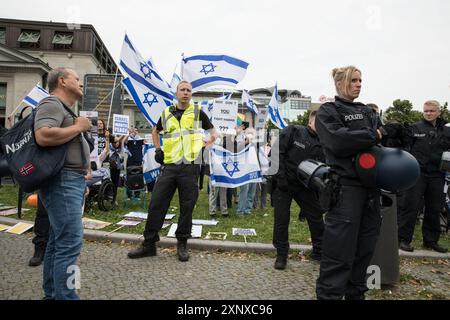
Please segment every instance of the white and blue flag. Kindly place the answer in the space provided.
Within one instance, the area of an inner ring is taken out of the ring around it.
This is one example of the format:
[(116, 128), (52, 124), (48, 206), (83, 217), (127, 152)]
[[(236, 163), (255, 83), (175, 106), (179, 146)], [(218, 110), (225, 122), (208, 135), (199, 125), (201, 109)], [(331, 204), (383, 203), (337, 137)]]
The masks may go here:
[(145, 183), (150, 183), (156, 180), (160, 173), (161, 166), (155, 159), (155, 150), (156, 150), (153, 144), (144, 144), (143, 149), (143, 174)]
[(242, 93), (242, 105), (245, 105), (249, 110), (255, 114), (258, 114), (258, 109), (256, 104), (254, 100), (250, 97), (249, 93), (245, 90), (243, 90)]
[(237, 153), (233, 153), (219, 146), (215, 145), (210, 149), (210, 178), (213, 186), (232, 188), (238, 187), (250, 183), (262, 182), (262, 175), (256, 152), (254, 145), (249, 144), (241, 151)]
[(173, 95), (167, 82), (163, 80), (154, 67), (154, 63), (143, 58), (132, 43), (127, 35), (125, 36), (121, 52), (119, 67), (126, 78), (122, 82), (138, 107), (152, 126), (155, 126), (164, 108), (171, 105), (173, 100)]
[(51, 95), (45, 90), (45, 89), (38, 85), (36, 85), (28, 94), (23, 100), (23, 103), (27, 104), (33, 108), (37, 107), (37, 106), (41, 100)]
[(242, 60), (226, 55), (195, 55), (197, 56), (186, 57), (182, 59), (182, 78), (191, 83), (194, 92), (201, 89), (217, 85), (221, 85), (236, 86), (245, 76), (249, 64)]
[(278, 103), (278, 93), (277, 84), (275, 84), (275, 86), (273, 94), (268, 106), (268, 111), (270, 119), (273, 124), (280, 129), (284, 129), (287, 125), (282, 118), (279, 112)]
[(231, 98), (232, 94), (233, 93), (229, 93), (219, 98), (210, 100), (206, 100), (200, 101), (200, 105), (202, 109), (203, 112), (207, 115), (210, 120), (212, 119), (212, 112), (214, 105), (214, 101), (217, 100), (228, 100)]

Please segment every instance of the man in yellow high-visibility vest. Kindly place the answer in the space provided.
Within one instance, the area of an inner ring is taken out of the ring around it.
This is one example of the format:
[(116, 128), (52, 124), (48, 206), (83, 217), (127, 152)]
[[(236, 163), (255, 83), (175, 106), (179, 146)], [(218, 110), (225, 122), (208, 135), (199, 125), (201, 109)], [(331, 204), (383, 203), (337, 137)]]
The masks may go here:
[[(167, 212), (176, 189), (178, 188), (179, 195), (180, 213), (178, 221), (178, 227), (175, 233), (178, 242), (177, 247), (178, 259), (186, 262), (189, 258), (187, 247), (187, 239), (191, 237), (192, 219), (192, 213), (198, 197), (198, 177), (201, 163), (202, 147), (208, 147), (213, 144), (218, 135), (207, 115), (201, 109), (199, 105), (191, 103), (192, 93), (192, 85), (186, 81), (182, 81), (178, 84), (176, 94), (178, 103), (164, 109), (158, 122), (152, 133), (153, 142), (156, 148), (155, 160), (162, 164), (161, 173), (156, 182), (149, 207), (147, 221), (144, 233), (144, 241), (140, 247), (128, 253), (130, 259), (156, 255), (156, 244), (159, 240), (159, 232), (162, 226)], [(210, 133), (210, 138), (208, 142), (204, 143), (201, 128)], [(159, 135), (162, 131), (163, 137), (163, 150), (160, 144)]]

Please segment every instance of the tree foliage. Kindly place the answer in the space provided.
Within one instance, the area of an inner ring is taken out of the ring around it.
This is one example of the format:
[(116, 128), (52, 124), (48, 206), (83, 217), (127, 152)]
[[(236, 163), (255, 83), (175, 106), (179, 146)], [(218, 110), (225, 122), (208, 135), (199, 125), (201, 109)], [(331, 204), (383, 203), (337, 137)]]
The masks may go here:
[(413, 110), (413, 104), (408, 100), (404, 100), (396, 99), (393, 103), (393, 105), (386, 110), (384, 115), (387, 122), (411, 123), (417, 122), (422, 119), (422, 113), (416, 110)]

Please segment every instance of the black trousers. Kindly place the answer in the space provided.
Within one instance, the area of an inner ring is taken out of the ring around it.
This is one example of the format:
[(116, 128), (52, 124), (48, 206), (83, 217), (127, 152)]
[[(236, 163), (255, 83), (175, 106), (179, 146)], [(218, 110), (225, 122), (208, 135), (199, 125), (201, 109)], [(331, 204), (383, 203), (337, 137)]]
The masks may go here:
[(306, 216), (312, 239), (313, 251), (320, 253), (322, 246), (322, 238), (324, 230), (323, 213), (319, 205), (318, 200), (316, 195), (305, 187), (298, 184), (290, 184), (288, 191), (282, 191), (276, 188), (273, 194), (274, 206), (274, 219), (273, 240), (273, 244), (277, 251), (277, 255), (287, 255), (289, 250), (289, 239), (288, 230), (290, 219), (290, 208), (293, 198), (301, 208), (302, 213)]
[(48, 215), (46, 210), (40, 199), (38, 199), (38, 207), (36, 213), (35, 221), (33, 230), (35, 235), (32, 242), (35, 246), (35, 249), (45, 249), (46, 247), (49, 235), (49, 229), (50, 225)]
[(191, 237), (192, 221), (192, 215), (198, 196), (198, 182), (199, 166), (195, 164), (171, 164), (163, 166), (161, 173), (156, 182), (153, 190), (148, 212), (149, 212), (144, 232), (144, 242), (154, 242), (159, 241), (159, 232), (164, 222), (165, 217), (176, 189), (178, 189), (179, 198), (180, 214), (178, 220), (178, 227), (175, 233), (177, 240), (184, 240)]
[(380, 208), (380, 193), (378, 189), (369, 189), (358, 186), (341, 186), (335, 206), (327, 213), (325, 221), (325, 230), (323, 238), (322, 257), (320, 267), (320, 274), (316, 284), (317, 299), (335, 299), (339, 300), (343, 298), (360, 297), (368, 290), (366, 282), (367, 270), (374, 251), (380, 230), (381, 223)]
[(440, 213), (444, 205), (445, 197), (443, 192), (445, 179), (443, 175), (437, 176), (429, 176), (422, 174), (415, 186), (405, 192), (400, 202), (398, 210), (398, 233), (399, 241), (404, 241), (409, 243), (412, 241), (418, 212), (422, 197), (424, 198), (425, 209), (422, 227), (423, 239), (424, 244), (437, 243), (440, 237)]
[(111, 180), (114, 185), (115, 189), (114, 190), (114, 200), (115, 202), (117, 197), (117, 193), (120, 183), (120, 170), (115, 169), (111, 168), (110, 167), (110, 172)]

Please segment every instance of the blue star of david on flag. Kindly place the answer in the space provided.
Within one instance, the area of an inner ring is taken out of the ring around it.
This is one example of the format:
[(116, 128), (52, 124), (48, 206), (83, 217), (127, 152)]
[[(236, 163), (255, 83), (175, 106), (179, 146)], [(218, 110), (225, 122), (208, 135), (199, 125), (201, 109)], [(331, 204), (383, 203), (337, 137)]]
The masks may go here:
[[(145, 100), (141, 102), (144, 103), (142, 104), (147, 103), (150, 108), (153, 104), (154, 103), (158, 103), (157, 96), (151, 93), (145, 93), (144, 96)], [(152, 98), (150, 101), (149, 97), (153, 97)]]
[(147, 78), (151, 79), (152, 70), (151, 69), (148, 65), (149, 64), (140, 62), (140, 69), (145, 78)]
[[(240, 172), (239, 168), (238, 167), (238, 163), (237, 161), (233, 161), (230, 157), (226, 163), (222, 163), (222, 165), (225, 171), (232, 177), (234, 173), (239, 172)], [(229, 171), (228, 167), (230, 164), (232, 167), (231, 171), (230, 169)]]
[(216, 69), (217, 65), (213, 65), (212, 61), (211, 63), (204, 65), (202, 65), (203, 69), (199, 71), (202, 72), (206, 75), (208, 75), (208, 73), (216, 72), (215, 71), (215, 67)]

